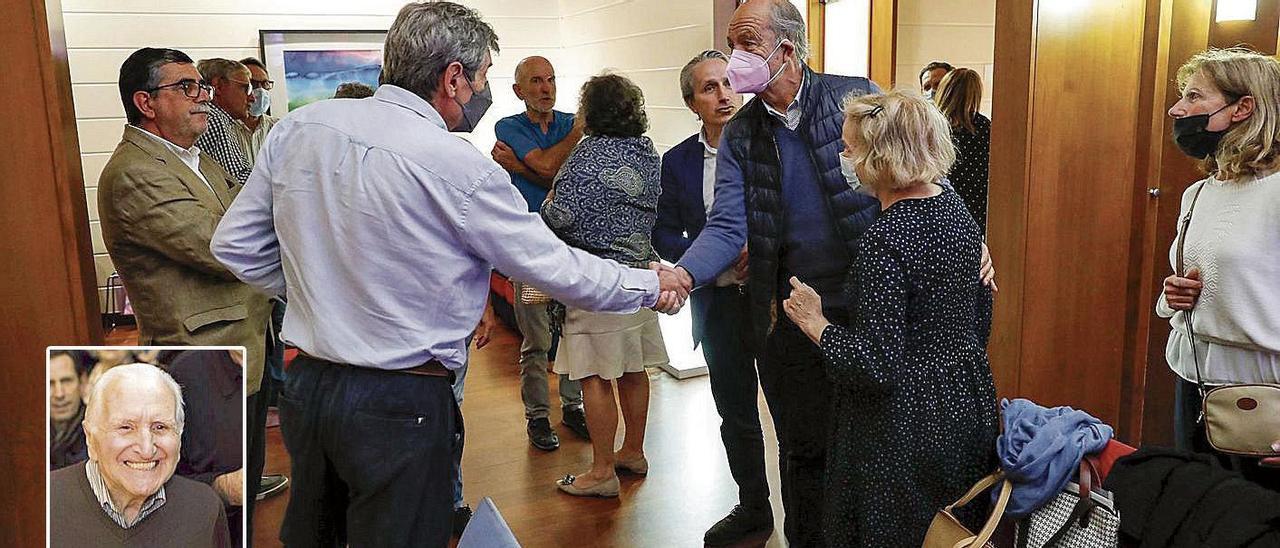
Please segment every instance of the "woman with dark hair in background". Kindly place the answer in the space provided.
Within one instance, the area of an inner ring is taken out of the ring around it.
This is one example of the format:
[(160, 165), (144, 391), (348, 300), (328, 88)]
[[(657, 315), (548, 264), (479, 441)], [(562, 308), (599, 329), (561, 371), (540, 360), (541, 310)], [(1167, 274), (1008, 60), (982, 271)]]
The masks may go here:
[[(660, 190), (660, 160), (651, 140), (643, 136), (648, 126), (642, 91), (624, 76), (608, 74), (591, 78), (583, 85), (577, 116), (585, 118), (584, 138), (575, 148), (555, 178), (551, 191), (540, 212), (549, 227), (569, 245), (632, 267), (645, 268), (658, 258), (651, 241)], [(643, 450), (649, 395), (649, 383), (645, 367), (666, 364), (668, 359), (655, 312), (645, 309), (626, 315), (589, 312), (569, 307), (564, 312), (562, 336), (554, 371), (581, 381), (588, 428), (593, 448), (592, 469), (580, 475), (569, 475), (557, 482), (559, 489), (576, 496), (617, 496), (620, 484), (615, 469), (644, 475), (649, 468)], [(620, 402), (626, 434), (620, 451), (614, 452)], [(617, 379), (619, 402), (614, 399), (612, 380)]]
[(983, 95), (981, 77), (974, 71), (967, 68), (958, 68), (948, 73), (942, 80), (934, 97), (935, 103), (949, 122), (953, 143), (956, 148), (956, 161), (948, 174), (948, 178), (978, 226), (980, 234), (985, 235), (988, 198), (991, 121), (978, 111)]

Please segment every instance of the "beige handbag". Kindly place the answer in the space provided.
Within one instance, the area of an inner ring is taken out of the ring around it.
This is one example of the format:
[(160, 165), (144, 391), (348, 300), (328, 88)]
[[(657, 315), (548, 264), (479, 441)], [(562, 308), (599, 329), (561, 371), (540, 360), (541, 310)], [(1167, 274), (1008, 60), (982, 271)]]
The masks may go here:
[[(1225, 454), (1252, 457), (1265, 457), (1280, 456), (1271, 446), (1280, 438), (1280, 384), (1244, 384), (1226, 385), (1208, 389), (1204, 384), (1195, 344), (1192, 310), (1185, 310), (1187, 334), (1195, 367), (1197, 387), (1202, 400), (1201, 420), (1205, 423), (1207, 442), (1217, 451)], [(1184, 255), (1185, 240), (1196, 202), (1203, 188), (1203, 183), (1194, 196), (1186, 216), (1183, 220), (1182, 233), (1178, 243), (1177, 259), (1180, 275), (1185, 274)]]
[[(990, 540), (1003, 516), (1012, 491), (1012, 483), (1004, 478), (1003, 471), (998, 471), (977, 482), (962, 498), (938, 512), (933, 519), (927, 532), (922, 548), (969, 548), (992, 547)], [(968, 530), (952, 513), (955, 508), (964, 506), (997, 483), (1001, 484), (1001, 490), (996, 503), (987, 521), (979, 533), (975, 534)]]
[(1280, 385), (1268, 384), (1245, 384), (1221, 386), (1205, 391), (1202, 383), (1200, 387), (1203, 394), (1203, 415), (1208, 443), (1217, 451), (1228, 454), (1260, 458), (1280, 456), (1271, 446), (1280, 436)]

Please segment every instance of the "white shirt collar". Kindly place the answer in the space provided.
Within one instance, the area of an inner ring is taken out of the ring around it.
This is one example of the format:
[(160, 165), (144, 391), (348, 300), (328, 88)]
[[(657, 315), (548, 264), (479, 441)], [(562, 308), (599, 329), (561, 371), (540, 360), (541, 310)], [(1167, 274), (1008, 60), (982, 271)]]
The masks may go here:
[(378, 86), (373, 97), (408, 109), (418, 114), (432, 123), (444, 129), (448, 130), (445, 120), (431, 104), (419, 96), (408, 90), (391, 84), (383, 84)]
[(161, 144), (176, 155), (182, 163), (188, 167), (210, 190), (216, 194), (212, 185), (201, 171), (199, 165), (201, 149), (193, 144), (190, 148), (184, 149), (173, 143), (140, 127), (134, 126), (144, 135), (156, 142)]
[(185, 161), (189, 158), (198, 158), (201, 151), (194, 143), (191, 147), (185, 149), (160, 136), (138, 126), (133, 126), (151, 139), (161, 144), (177, 155)]
[(789, 128), (794, 129), (792, 122), (798, 123), (799, 116), (800, 102), (804, 92), (807, 81), (807, 73), (802, 71), (802, 80), (799, 88), (792, 102), (788, 105), (786, 113), (780, 112), (774, 108), (767, 102), (762, 100), (767, 111), (771, 114), (787, 124)]
[(698, 132), (698, 139), (704, 148), (704, 158), (709, 157), (713, 157), (717, 155), (717, 147), (712, 145), (707, 139), (705, 132), (705, 127)]

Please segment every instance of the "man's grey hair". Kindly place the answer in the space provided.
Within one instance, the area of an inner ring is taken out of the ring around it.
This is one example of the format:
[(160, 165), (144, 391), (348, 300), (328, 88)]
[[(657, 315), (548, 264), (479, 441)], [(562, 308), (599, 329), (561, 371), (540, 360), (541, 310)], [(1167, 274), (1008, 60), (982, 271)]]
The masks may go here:
[(800, 61), (807, 62), (809, 51), (807, 36), (807, 29), (803, 17), (795, 6), (789, 0), (770, 0), (772, 4), (770, 26), (779, 40), (786, 39), (794, 44), (796, 55)]
[(150, 383), (170, 392), (175, 400), (175, 426), (178, 436), (183, 432), (185, 421), (184, 401), (181, 388), (171, 376), (157, 366), (145, 363), (133, 363), (114, 367), (105, 372), (94, 384), (89, 395), (84, 420), (85, 429), (95, 432), (99, 431), (105, 412), (105, 408), (109, 403), (103, 395), (109, 386), (119, 381), (134, 385)]
[(250, 56), (242, 59), (241, 58), (240, 62), (247, 67), (250, 66), (255, 66), (261, 69), (265, 72), (269, 72), (266, 67), (264, 63), (255, 57)]
[(415, 2), (403, 7), (388, 32), (384, 48), (384, 63), (379, 83), (395, 85), (406, 89), (426, 99), (435, 93), (440, 76), (451, 62), (460, 62), (466, 77), (472, 81), (484, 62), (486, 53), (499, 51), (497, 35), (489, 24), (483, 21), (477, 11), (452, 2)]
[(248, 69), (245, 65), (238, 61), (222, 58), (201, 59), (196, 66), (198, 71), (205, 80), (211, 82), (216, 78), (229, 79), (233, 75), (243, 75), (248, 73)]
[(697, 65), (706, 60), (717, 59), (724, 61), (728, 63), (729, 59), (725, 54), (718, 50), (710, 49), (702, 52), (693, 57), (682, 69), (679, 75), (680, 87), (683, 99), (687, 104), (691, 101), (695, 92), (693, 86), (693, 71)]

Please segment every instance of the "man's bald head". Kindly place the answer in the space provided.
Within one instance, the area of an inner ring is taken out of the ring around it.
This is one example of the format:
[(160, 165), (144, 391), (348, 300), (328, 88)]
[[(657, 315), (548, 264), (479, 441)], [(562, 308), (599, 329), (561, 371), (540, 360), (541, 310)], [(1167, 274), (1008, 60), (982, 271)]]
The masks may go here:
[(554, 69), (549, 60), (540, 56), (531, 56), (520, 61), (516, 66), (513, 90), (518, 98), (522, 100), (530, 111), (546, 114), (551, 112), (554, 107), (556, 99), (556, 85)]
[(545, 69), (553, 72), (554, 70), (549, 60), (541, 56), (531, 56), (523, 59), (518, 63), (515, 69), (514, 79), (518, 83), (524, 80), (532, 69)]
[(797, 8), (788, 0), (749, 0), (737, 8), (729, 24), (729, 48), (746, 49), (741, 42), (768, 42), (766, 52), (770, 52), (778, 42), (784, 39), (790, 42), (799, 60), (805, 60), (809, 54), (807, 30), (802, 16)]

